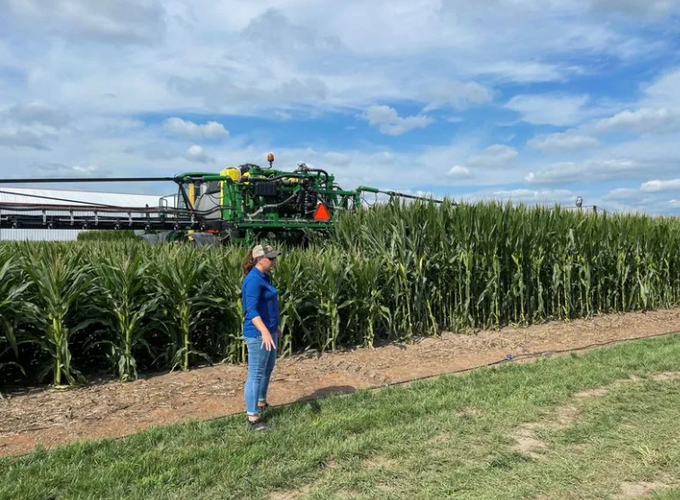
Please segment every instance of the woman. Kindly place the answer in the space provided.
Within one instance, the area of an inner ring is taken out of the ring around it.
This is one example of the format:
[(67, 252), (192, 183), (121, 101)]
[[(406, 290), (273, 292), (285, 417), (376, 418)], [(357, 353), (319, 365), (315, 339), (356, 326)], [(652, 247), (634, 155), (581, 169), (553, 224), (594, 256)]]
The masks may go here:
[(245, 389), (245, 402), (249, 429), (260, 430), (271, 428), (260, 419), (260, 411), (268, 407), (267, 400), (267, 392), (271, 375), (276, 361), (277, 341), (281, 334), (279, 326), (278, 292), (272, 284), (268, 273), (274, 267), (279, 251), (269, 246), (257, 245), (246, 254), (242, 267), (244, 278), (242, 284), (242, 299), (244, 318), (243, 332), (248, 350), (248, 371)]

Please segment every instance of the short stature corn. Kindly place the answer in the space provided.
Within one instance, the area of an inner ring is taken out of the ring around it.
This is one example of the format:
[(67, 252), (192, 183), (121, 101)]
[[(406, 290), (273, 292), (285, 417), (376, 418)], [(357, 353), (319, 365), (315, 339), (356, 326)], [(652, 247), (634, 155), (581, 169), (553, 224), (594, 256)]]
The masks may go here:
[[(379, 341), (409, 340), (412, 336), (568, 319), (606, 313), (678, 306), (680, 294), (680, 221), (634, 215), (597, 215), (562, 209), (481, 203), (457, 206), (424, 203), (392, 204), (341, 217), (331, 235), (305, 249), (287, 248), (273, 275), (280, 293), (283, 334), (279, 347), (283, 355), (301, 347), (324, 350), (350, 345), (370, 346)], [(244, 248), (209, 248), (174, 245), (158, 246), (123, 239), (107, 242), (1, 244), (0, 249), (0, 327), (0, 368), (19, 377), (18, 364), (27, 372), (24, 380), (50, 375), (53, 383), (74, 382), (82, 372), (110, 371), (124, 380), (137, 377), (140, 370), (186, 369), (199, 362), (243, 361), (245, 351), (241, 337), (240, 266)]]

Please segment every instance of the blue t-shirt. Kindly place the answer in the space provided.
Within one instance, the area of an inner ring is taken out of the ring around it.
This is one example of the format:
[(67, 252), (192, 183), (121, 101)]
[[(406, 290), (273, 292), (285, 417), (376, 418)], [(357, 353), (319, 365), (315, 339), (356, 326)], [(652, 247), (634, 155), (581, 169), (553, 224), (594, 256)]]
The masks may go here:
[(278, 291), (271, 283), (270, 277), (255, 267), (253, 267), (243, 280), (242, 285), (242, 299), (244, 318), (244, 326), (243, 333), (245, 337), (258, 337), (262, 335), (252, 322), (255, 317), (260, 316), (264, 324), (272, 335), (276, 335), (279, 325)]

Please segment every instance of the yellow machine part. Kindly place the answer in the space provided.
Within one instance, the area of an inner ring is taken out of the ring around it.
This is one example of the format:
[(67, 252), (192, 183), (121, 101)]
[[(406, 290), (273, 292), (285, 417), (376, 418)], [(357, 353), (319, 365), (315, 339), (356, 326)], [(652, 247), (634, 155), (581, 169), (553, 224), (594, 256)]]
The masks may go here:
[[(196, 191), (194, 183), (189, 183), (188, 186), (188, 197), (190, 205), (190, 208), (193, 208), (196, 200)], [(187, 232), (190, 234), (194, 232), (195, 231), (191, 230)], [(189, 236), (189, 240), (193, 240), (193, 238)]]
[[(220, 175), (224, 177), (228, 177), (232, 179), (232, 181), (237, 182), (241, 181), (241, 173), (239, 169), (235, 167), (228, 167), (220, 171)], [(225, 181), (220, 181), (220, 200), (224, 200), (224, 185)], [(223, 203), (223, 201), (220, 202)]]
[(220, 175), (226, 177), (230, 177), (234, 182), (238, 182), (240, 179), (241, 175), (239, 169), (235, 167), (230, 167), (223, 169), (220, 173)]
[(188, 188), (188, 194), (189, 202), (191, 206), (190, 208), (193, 208), (196, 199), (195, 192), (195, 186), (193, 183), (189, 183)]

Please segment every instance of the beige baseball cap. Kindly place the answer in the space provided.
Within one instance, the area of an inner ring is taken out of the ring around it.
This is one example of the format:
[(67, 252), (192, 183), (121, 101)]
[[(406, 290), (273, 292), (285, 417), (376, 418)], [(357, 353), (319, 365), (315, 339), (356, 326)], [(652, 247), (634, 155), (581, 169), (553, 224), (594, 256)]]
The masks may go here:
[(266, 257), (272, 259), (278, 256), (281, 252), (268, 245), (257, 245), (252, 249), (252, 254), (253, 258)]

